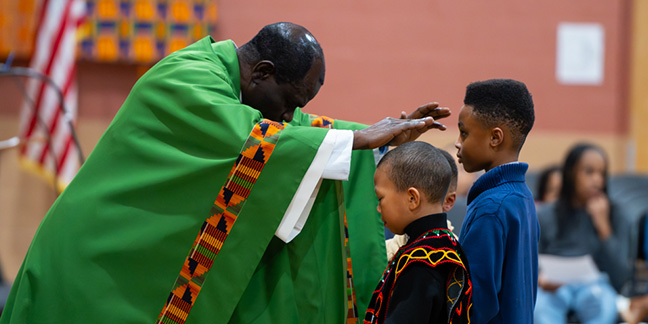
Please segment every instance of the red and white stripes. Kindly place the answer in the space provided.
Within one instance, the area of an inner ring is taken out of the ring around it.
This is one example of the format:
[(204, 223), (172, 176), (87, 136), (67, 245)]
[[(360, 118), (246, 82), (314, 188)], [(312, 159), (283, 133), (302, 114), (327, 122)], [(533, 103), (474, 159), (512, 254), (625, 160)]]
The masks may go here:
[(20, 137), (24, 144), (20, 151), (21, 163), (47, 177), (60, 191), (68, 184), (76, 173), (79, 167), (78, 149), (75, 145), (69, 122), (75, 120), (77, 108), (77, 92), (75, 82), (77, 38), (76, 32), (85, 17), (85, 0), (44, 0), (36, 36), (34, 50), (30, 67), (51, 78), (62, 92), (67, 110), (67, 115), (63, 113), (59, 96), (53, 86), (39, 80), (31, 79), (28, 84), (27, 95), (22, 111), (20, 130)]

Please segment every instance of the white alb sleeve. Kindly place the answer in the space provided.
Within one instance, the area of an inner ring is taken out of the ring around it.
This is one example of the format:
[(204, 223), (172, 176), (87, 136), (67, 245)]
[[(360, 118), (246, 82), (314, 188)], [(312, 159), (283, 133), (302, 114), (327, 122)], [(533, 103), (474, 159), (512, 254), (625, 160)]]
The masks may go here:
[(353, 143), (353, 132), (348, 130), (335, 130), (331, 129), (327, 133), (314, 158), (309, 168), (306, 172), (275, 234), (279, 238), (287, 243), (293, 239), (299, 234), (307, 219), (320, 187), (322, 178), (337, 180), (347, 180), (349, 175), (352, 149)]
[(329, 140), (334, 142), (333, 150), (322, 174), (322, 178), (334, 180), (348, 180), (350, 169), (351, 159), (353, 144), (353, 131), (349, 130), (336, 130), (332, 129), (327, 133), (327, 137), (331, 137)]

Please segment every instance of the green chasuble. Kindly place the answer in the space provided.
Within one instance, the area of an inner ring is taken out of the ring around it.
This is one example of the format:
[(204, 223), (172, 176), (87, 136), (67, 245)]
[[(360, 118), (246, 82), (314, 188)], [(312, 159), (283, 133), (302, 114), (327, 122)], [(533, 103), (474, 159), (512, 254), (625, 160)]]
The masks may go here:
[[(240, 103), (239, 68), (233, 41), (215, 42), (208, 37), (163, 59), (138, 80), (119, 112), (77, 175), (44, 217), (15, 280), (0, 323), (154, 323), (160, 314), (189, 250), (252, 129), (262, 118), (260, 112)], [(342, 323), (346, 315), (346, 263), (343, 245), (339, 182), (324, 180), (303, 232), (287, 245), (273, 234), (328, 130), (294, 122), (283, 130), (270, 159), (265, 166), (205, 279), (202, 289), (187, 319), (187, 323)], [(371, 176), (374, 166), (372, 151), (353, 152), (351, 181), (343, 183), (354, 267), (359, 313), (363, 312), (386, 261), (380, 220), (376, 213)], [(335, 128), (354, 128), (360, 125), (336, 121)], [(308, 115), (296, 111), (295, 119), (306, 120)]]
[[(344, 236), (342, 232), (344, 225), (340, 212), (346, 208), (357, 308), (361, 315), (365, 312), (374, 289), (386, 265), (384, 227), (376, 208), (378, 202), (373, 188), (373, 176), (375, 169), (375, 159), (371, 149), (352, 152), (350, 179), (339, 186), (340, 181), (324, 180), (306, 224), (299, 235), (288, 244), (274, 236), (232, 319), (232, 323), (343, 323), (347, 315), (346, 301), (346, 259), (343, 247)], [(313, 117), (297, 109), (291, 125), (310, 125)], [(334, 120), (333, 129), (361, 129), (367, 126), (350, 122)], [(338, 197), (342, 190), (345, 197)]]

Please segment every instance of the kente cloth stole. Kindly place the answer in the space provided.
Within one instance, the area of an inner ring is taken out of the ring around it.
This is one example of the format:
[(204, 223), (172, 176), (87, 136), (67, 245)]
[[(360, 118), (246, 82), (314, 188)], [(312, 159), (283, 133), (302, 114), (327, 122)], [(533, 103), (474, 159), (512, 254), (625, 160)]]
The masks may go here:
[[(338, 202), (341, 207), (340, 214), (343, 215), (344, 224), (345, 246), (344, 246), (347, 258), (347, 302), (348, 300), (347, 309), (347, 324), (354, 324), (358, 322), (358, 314), (355, 289), (353, 282), (353, 274), (350, 245), (348, 231), (346, 211), (344, 207), (344, 199), (343, 190), (341, 185), (336, 185), (336, 190)], [(334, 119), (324, 116), (310, 115), (312, 127), (328, 128), (331, 129), (334, 123)]]
[(284, 128), (283, 124), (265, 119), (254, 126), (224, 184), (220, 191), (187, 256), (177, 279), (156, 323), (175, 324), (184, 324), (195, 302), (213, 262), (223, 245), (261, 172), (272, 153), (279, 138), (280, 133)]
[(466, 265), (460, 256), (464, 253), (457, 244), (457, 240), (452, 232), (446, 229), (435, 229), (425, 233), (415, 240), (400, 248), (390, 262), (373, 294), (364, 320), (364, 324), (377, 323), (383, 323), (387, 312), (392, 290), (399, 276), (405, 268), (415, 262), (424, 264), (428, 266), (445, 270), (448, 274), (446, 290), (446, 299), (448, 315), (448, 323), (470, 323), (469, 310), (472, 306), (472, 285)]

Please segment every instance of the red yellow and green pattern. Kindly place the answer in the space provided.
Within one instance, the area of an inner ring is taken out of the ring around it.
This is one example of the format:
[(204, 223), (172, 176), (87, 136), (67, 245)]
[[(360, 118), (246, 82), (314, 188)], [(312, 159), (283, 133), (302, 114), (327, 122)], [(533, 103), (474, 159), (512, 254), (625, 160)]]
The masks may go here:
[(391, 260), (389, 265), (383, 274), (374, 292), (364, 320), (364, 324), (383, 323), (388, 310), (392, 290), (402, 271), (414, 263), (426, 265), (447, 274), (446, 298), (448, 313), (448, 323), (470, 323), (470, 316), (469, 311), (472, 306), (472, 283), (470, 279), (463, 251), (453, 233), (447, 229), (434, 229), (425, 233), (418, 238), (401, 247)]
[(189, 313), (201, 289), (207, 274), (234, 224), (265, 164), (270, 157), (284, 125), (267, 119), (255, 125), (225, 183), (218, 195), (207, 219), (202, 226), (178, 276), (168, 299), (158, 319), (158, 323), (173, 324), (171, 323), (184, 324)]

